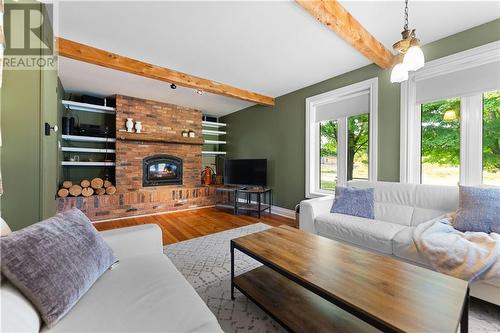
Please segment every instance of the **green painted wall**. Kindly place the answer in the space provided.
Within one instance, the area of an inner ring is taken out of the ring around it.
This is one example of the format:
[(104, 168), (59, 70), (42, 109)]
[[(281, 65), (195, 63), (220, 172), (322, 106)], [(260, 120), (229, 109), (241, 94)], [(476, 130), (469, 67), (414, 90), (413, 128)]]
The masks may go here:
[[(224, 117), (220, 121), (227, 123), (227, 143), (228, 158), (268, 158), (268, 183), (274, 190), (274, 205), (291, 209), (305, 196), (305, 99), (309, 97), (374, 77), (378, 77), (379, 81), (378, 179), (382, 181), (399, 181), (400, 84), (390, 84), (390, 70), (383, 70), (372, 64), (276, 98), (275, 107), (253, 106)], [(424, 46), (424, 52), (428, 61), (495, 41), (500, 39), (500, 19), (445, 38)]]
[[(14, 231), (55, 213), (55, 195), (58, 181), (57, 152), (57, 135), (45, 136), (43, 132), (43, 125), (46, 120), (52, 125), (57, 124), (57, 70), (44, 71), (38, 70), (4, 70), (3, 75), (1, 110), (2, 154), (1, 167), (4, 193), (2, 197), (2, 216)], [(42, 32), (43, 39), (53, 38), (51, 29), (47, 29)], [(8, 39), (10, 35), (10, 27), (6, 27), (5, 35)], [(23, 1), (34, 4), (42, 7), (41, 3), (34, 1)], [(13, 29), (22, 29), (22, 26), (15, 25)]]

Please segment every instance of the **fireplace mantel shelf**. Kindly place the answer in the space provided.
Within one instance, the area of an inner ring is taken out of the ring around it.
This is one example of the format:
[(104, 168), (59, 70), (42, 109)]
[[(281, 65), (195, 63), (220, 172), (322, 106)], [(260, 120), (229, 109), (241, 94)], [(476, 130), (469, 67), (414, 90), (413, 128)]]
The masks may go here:
[(175, 144), (200, 145), (203, 145), (204, 141), (202, 137), (195, 137), (195, 138), (176, 136), (166, 136), (162, 137), (157, 134), (139, 133), (134, 133), (117, 131), (116, 135), (116, 139), (119, 140), (129, 141), (146, 142), (166, 143)]

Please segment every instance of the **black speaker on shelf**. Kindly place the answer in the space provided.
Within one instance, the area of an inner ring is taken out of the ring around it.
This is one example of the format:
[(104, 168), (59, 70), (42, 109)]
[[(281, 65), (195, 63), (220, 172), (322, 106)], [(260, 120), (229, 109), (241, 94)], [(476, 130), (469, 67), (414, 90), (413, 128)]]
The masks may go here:
[(75, 134), (74, 132), (75, 122), (75, 118), (73, 117), (62, 117), (62, 134), (64, 135), (68, 135)]

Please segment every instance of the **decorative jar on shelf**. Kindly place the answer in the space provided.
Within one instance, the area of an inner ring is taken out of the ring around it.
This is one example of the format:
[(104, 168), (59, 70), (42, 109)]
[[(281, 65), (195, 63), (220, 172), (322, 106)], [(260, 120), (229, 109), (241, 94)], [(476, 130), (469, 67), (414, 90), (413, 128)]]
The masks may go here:
[(131, 118), (127, 118), (126, 124), (127, 132), (133, 132), (134, 124), (133, 119)]
[(142, 128), (142, 123), (140, 121), (136, 121), (135, 125), (136, 133), (141, 133), (141, 131), (143, 127)]

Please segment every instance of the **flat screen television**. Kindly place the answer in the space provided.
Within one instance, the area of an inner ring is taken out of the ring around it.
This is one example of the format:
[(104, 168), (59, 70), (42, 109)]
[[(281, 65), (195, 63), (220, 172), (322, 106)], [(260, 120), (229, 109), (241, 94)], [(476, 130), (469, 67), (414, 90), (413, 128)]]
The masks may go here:
[(242, 185), (265, 186), (267, 185), (267, 159), (229, 159), (224, 161), (224, 183), (227, 185)]

